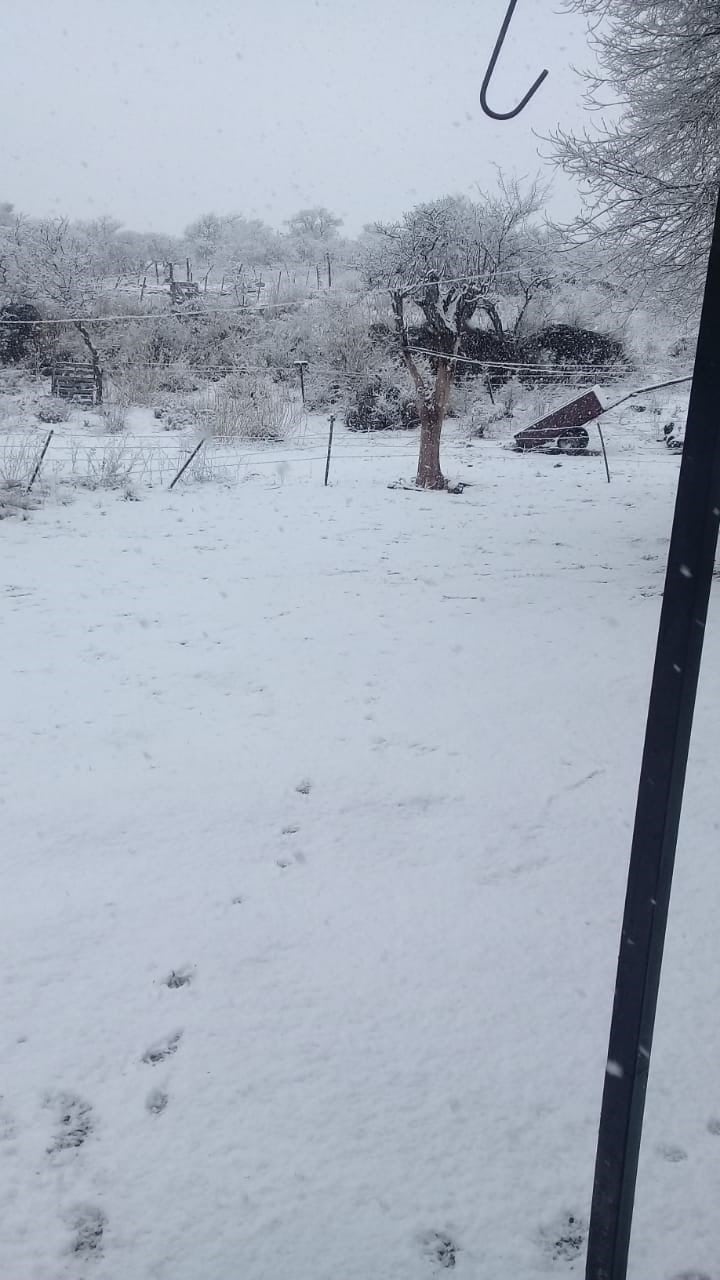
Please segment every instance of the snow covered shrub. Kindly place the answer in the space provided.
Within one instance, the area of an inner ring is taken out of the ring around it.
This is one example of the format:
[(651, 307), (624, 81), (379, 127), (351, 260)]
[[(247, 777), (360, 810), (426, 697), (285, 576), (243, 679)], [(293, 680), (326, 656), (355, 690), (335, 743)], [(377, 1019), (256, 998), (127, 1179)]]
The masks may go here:
[[(596, 331), (565, 323), (548, 324), (527, 338), (522, 345), (522, 360), (532, 364), (545, 364), (550, 367), (563, 366), (568, 368), (579, 367), (574, 379), (592, 381), (595, 376), (595, 370), (602, 369), (605, 381), (616, 372), (617, 377), (628, 371), (628, 357), (622, 342), (610, 334)], [(528, 370), (527, 379), (533, 381), (533, 372)]]
[(103, 406), (101, 416), (108, 434), (117, 434), (123, 431), (126, 426), (126, 409), (117, 403)]
[(138, 366), (131, 367), (122, 367), (113, 372), (111, 387), (113, 400), (117, 405), (128, 407), (135, 405), (143, 406), (151, 404), (156, 396), (158, 387), (157, 369)]
[(37, 417), (42, 423), (49, 424), (56, 424), (68, 421), (71, 413), (71, 408), (67, 401), (61, 399), (56, 397), (48, 396), (37, 411)]
[(202, 413), (195, 404), (186, 401), (183, 396), (175, 400), (164, 399), (154, 408), (154, 417), (162, 426), (165, 431), (179, 431), (184, 429), (197, 427)]
[(32, 355), (40, 352), (43, 345), (43, 330), (34, 323), (41, 319), (39, 311), (33, 305), (26, 303), (8, 303), (0, 308), (0, 364), (15, 364)]
[(35, 465), (39, 456), (40, 446), (35, 447), (25, 442), (15, 444), (9, 444), (0, 449), (0, 490), (4, 491), (7, 497), (7, 491), (25, 489), (29, 482)]
[(355, 392), (353, 405), (346, 413), (345, 420), (347, 428), (352, 431), (410, 430), (420, 425), (415, 400), (403, 392), (388, 375), (377, 373), (367, 380), (359, 383)]
[(131, 483), (131, 474), (138, 461), (138, 450), (130, 450), (124, 440), (119, 442), (85, 450), (81, 459), (78, 449), (73, 458), (73, 470), (75, 470), (78, 459), (85, 464), (85, 473), (80, 475), (80, 482), (90, 489), (124, 489)]
[(225, 381), (224, 385), (209, 392), (206, 402), (200, 411), (206, 432), (220, 440), (241, 439), (263, 441), (276, 441), (284, 438), (299, 421), (301, 415), (297, 404), (286, 387), (275, 384), (271, 379), (254, 374), (234, 375)]
[(158, 391), (167, 392), (189, 393), (198, 390), (200, 385), (197, 377), (185, 363), (180, 361), (159, 368), (153, 371), (155, 375), (155, 384)]

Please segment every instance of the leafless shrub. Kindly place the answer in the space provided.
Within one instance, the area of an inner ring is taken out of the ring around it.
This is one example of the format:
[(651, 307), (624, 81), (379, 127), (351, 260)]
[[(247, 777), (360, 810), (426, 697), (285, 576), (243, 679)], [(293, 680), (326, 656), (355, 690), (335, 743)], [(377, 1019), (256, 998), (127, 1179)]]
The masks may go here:
[(201, 411), (205, 432), (222, 442), (240, 439), (272, 442), (285, 438), (294, 426), (298, 425), (302, 414), (288, 389), (258, 375), (238, 375), (226, 380), (224, 387), (211, 390)]
[(119, 404), (108, 404), (103, 407), (102, 412), (102, 417), (106, 429), (109, 434), (118, 434), (125, 430), (127, 418), (127, 411), (125, 407)]
[(158, 369), (139, 366), (126, 366), (114, 372), (110, 389), (112, 402), (119, 406), (128, 407), (135, 405), (142, 406), (152, 404), (158, 390)]
[(91, 489), (118, 489), (127, 487), (131, 480), (133, 471), (138, 469), (138, 463), (142, 462), (141, 451), (130, 449), (123, 440), (98, 447), (84, 450), (85, 471), (79, 477), (81, 483)]

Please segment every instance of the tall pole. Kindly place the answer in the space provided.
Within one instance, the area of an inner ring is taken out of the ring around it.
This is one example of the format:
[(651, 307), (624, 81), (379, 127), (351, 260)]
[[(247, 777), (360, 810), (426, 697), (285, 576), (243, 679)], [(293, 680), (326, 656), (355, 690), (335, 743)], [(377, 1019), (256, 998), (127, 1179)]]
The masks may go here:
[(333, 438), (335, 417), (332, 414), (329, 419), (329, 431), (327, 455), (324, 482), (326, 488), (328, 484), (330, 468), (331, 457)]
[(720, 517), (720, 198), (713, 231), (668, 559), (635, 818), (600, 1122), (585, 1280), (625, 1280), (649, 1065), (683, 792)]

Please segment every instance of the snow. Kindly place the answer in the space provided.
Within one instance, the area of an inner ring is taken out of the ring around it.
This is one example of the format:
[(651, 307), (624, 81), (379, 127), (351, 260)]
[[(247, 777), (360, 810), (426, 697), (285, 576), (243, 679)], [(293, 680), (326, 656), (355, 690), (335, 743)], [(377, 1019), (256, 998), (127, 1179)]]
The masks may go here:
[[(474, 483), (458, 497), (386, 489), (409, 466), (413, 439), (354, 442), (340, 437), (327, 490), (322, 457), (244, 468), (245, 484), (142, 489), (136, 502), (117, 492), (52, 492), (28, 520), (3, 520), (2, 595), (2, 1048), (0, 1052), (0, 1274), (16, 1280), (229, 1280), (430, 1280), (450, 1268), (469, 1280), (581, 1275), (632, 819), (678, 460), (660, 444), (625, 452), (617, 436), (609, 487), (599, 458), (516, 457), (491, 442), (447, 446), (447, 470)], [(710, 611), (649, 1088), (631, 1267), (632, 1280), (666, 1280), (690, 1272), (718, 1280), (720, 1161), (717, 905), (717, 762), (720, 636)]]

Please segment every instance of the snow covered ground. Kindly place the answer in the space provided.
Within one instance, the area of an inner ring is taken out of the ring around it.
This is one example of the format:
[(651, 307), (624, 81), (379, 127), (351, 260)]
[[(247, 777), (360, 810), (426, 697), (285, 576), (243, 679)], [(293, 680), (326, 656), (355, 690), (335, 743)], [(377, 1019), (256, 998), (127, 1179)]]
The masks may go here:
[[(138, 503), (101, 490), (48, 501), (27, 520), (2, 521), (2, 1039), (0, 1043), (0, 1276), (23, 1280), (431, 1280), (450, 1269), (469, 1280), (533, 1280), (580, 1275), (631, 827), (678, 459), (658, 443), (631, 449), (609, 430), (613, 483), (607, 486), (600, 458), (517, 457), (488, 442), (447, 447), (446, 469), (474, 482), (460, 497), (387, 490), (386, 482), (411, 471), (412, 441), (344, 443), (324, 490), (321, 460), (246, 469), (247, 483), (141, 490)], [(632, 1256), (632, 1280), (720, 1279), (720, 1142), (717, 745), (720, 728), (720, 619), (710, 615), (653, 1057)]]

